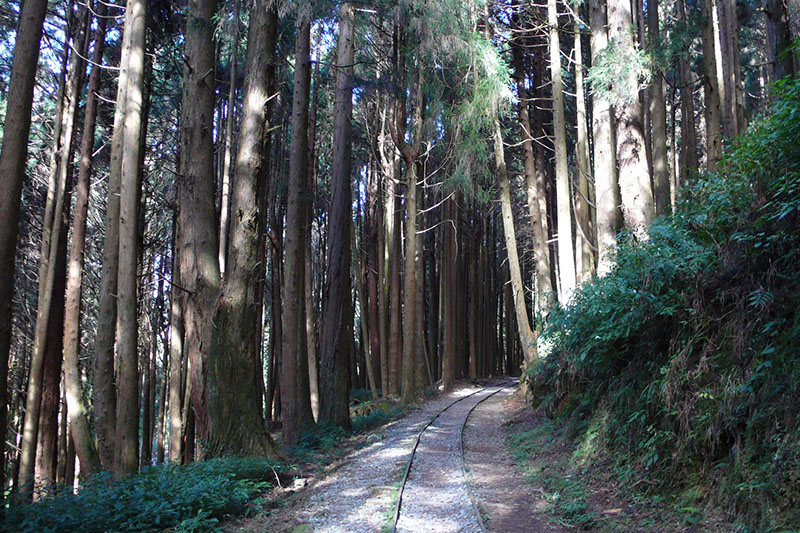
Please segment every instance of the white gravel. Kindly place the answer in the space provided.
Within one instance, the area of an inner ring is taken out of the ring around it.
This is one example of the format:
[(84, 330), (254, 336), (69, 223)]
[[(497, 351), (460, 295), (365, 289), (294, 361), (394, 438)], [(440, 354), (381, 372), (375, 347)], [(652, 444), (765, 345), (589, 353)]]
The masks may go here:
[[(391, 525), (397, 489), (403, 474), (417, 435), (424, 425), (455, 399), (466, 396), (478, 390), (476, 386), (463, 388), (425, 403), (420, 409), (401, 419), (384, 427), (381, 431), (370, 437), (373, 442), (349, 455), (344, 465), (316, 485), (313, 496), (297, 517), (299, 522), (307, 523), (315, 533), (378, 532)], [(411, 477), (422, 471), (429, 470), (433, 481), (429, 488), (420, 490), (413, 488), (417, 483), (410, 478), (406, 490), (398, 531), (480, 531), (476, 529), (464, 529), (473, 512), (461, 471), (458, 443), (458, 432), (462, 418), (450, 421), (443, 414), (430, 428), (430, 434), (443, 438), (427, 439), (427, 431), (420, 443), (415, 462), (422, 470), (412, 468)], [(446, 414), (458, 407), (472, 402), (472, 398), (456, 404)], [(465, 405), (464, 414), (471, 406)]]

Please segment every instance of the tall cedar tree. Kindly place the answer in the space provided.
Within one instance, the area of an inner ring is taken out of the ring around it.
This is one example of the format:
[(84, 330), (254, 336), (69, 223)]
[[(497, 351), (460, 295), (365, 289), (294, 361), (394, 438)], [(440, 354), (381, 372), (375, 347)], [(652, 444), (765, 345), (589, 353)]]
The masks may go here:
[(352, 3), (346, 2), (341, 5), (339, 13), (339, 31), (337, 52), (336, 94), (334, 116), (334, 134), (331, 184), (332, 192), (328, 221), (328, 256), (330, 260), (326, 277), (326, 303), (323, 314), (321, 353), (321, 373), (320, 422), (350, 428), (349, 408), (348, 365), (353, 333), (346, 318), (353, 313), (351, 296), (350, 275), (352, 201), (351, 197), (352, 109), (354, 42), (354, 12)]
[[(196, 426), (197, 437), (202, 446), (208, 445), (210, 433), (209, 408), (208, 372), (209, 352), (212, 343), (213, 315), (220, 289), (220, 279), (218, 257), (218, 235), (215, 213), (214, 147), (212, 138), (215, 89), (215, 66), (214, 19), (218, 5), (217, 0), (189, 0), (186, 26), (184, 80), (181, 114), (181, 160), (180, 169), (178, 235), (180, 281), (186, 292), (184, 310), (185, 351), (191, 370), (187, 380), (191, 389), (190, 400)], [(204, 458), (206, 449), (200, 448), (199, 455)]]
[(227, 263), (214, 321), (214, 331), (208, 369), (209, 448), (207, 455), (242, 454), (275, 455), (277, 451), (266, 428), (261, 406), (262, 373), (260, 356), (261, 344), (261, 309), (263, 297), (259, 281), (264, 275), (262, 266), (266, 264), (264, 239), (267, 202), (267, 173), (269, 169), (268, 131), (270, 91), (274, 81), (278, 17), (276, 7), (268, 0), (257, 0), (252, 8), (247, 49), (243, 107), (233, 186), (231, 232)]

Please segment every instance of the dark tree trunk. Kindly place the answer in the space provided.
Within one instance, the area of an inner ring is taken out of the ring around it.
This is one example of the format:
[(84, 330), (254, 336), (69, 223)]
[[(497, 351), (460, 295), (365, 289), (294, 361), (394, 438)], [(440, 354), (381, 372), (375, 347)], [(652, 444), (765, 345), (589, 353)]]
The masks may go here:
[(354, 13), (352, 4), (345, 2), (340, 7), (337, 59), (336, 92), (331, 186), (333, 190), (328, 219), (328, 256), (330, 260), (326, 278), (326, 303), (323, 315), (320, 361), (321, 373), (320, 421), (349, 428), (349, 392), (346, 375), (348, 352), (352, 342), (350, 338), (353, 333), (344, 317), (352, 315), (350, 277), (352, 199), (351, 194), (352, 80), (354, 50), (353, 19)]
[(243, 109), (235, 178), (233, 184), (231, 231), (225, 276), (217, 303), (208, 369), (209, 439), (206, 456), (237, 454), (275, 455), (277, 451), (266, 428), (261, 406), (263, 371), (261, 363), (261, 311), (263, 296), (259, 284), (265, 262), (264, 237), (267, 201), (267, 174), (269, 167), (268, 127), (270, 116), (268, 104), (274, 73), (278, 16), (276, 7), (265, 0), (258, 0), (253, 8), (248, 39)]
[[(5, 125), (14, 125), (5, 128), (0, 156), (0, 176), (4, 176), (0, 184), (0, 270), (4, 273), (0, 278), (0, 384), (5, 384), (8, 377), (8, 359), (11, 345), (12, 311), (15, 259), (19, 224), (20, 202), (27, 161), (28, 138), (30, 130), (33, 95), (43, 23), (48, 5), (47, 0), (27, 0), (22, 4), (14, 51), (8, 92)], [(5, 442), (7, 419), (7, 388), (3, 385), (0, 389), (0, 441)], [(0, 457), (0, 487), (5, 487), (5, 452)]]
[[(184, 309), (185, 350), (190, 366), (191, 395), (189, 399), (194, 416), (195, 430), (201, 447), (198, 454), (200, 459), (205, 457), (207, 446), (211, 445), (210, 396), (214, 391), (209, 388), (209, 351), (212, 345), (213, 315), (219, 295), (220, 283), (218, 256), (218, 230), (215, 214), (214, 151), (212, 133), (213, 127), (215, 63), (214, 20), (218, 4), (217, 0), (190, 0), (188, 4), (189, 23), (186, 28), (183, 102), (192, 104), (182, 106), (181, 127), (181, 163), (179, 194), (179, 232), (178, 236), (180, 276), (182, 285), (187, 291)], [(192, 451), (187, 446), (186, 455), (189, 460)]]

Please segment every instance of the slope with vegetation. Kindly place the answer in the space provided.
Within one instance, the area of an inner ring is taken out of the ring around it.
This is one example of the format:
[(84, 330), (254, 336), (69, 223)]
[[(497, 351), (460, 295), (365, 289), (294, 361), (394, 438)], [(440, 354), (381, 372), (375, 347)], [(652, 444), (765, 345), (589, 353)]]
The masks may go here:
[(578, 441), (594, 441), (593, 454), (614, 459), (618, 475), (624, 480), (646, 479), (646, 484), (678, 495), (697, 494), (697, 501), (721, 509), (744, 527), (764, 531), (800, 524), (800, 367), (796, 348), (800, 342), (800, 282), (796, 270), (800, 260), (800, 79), (779, 82), (775, 107), (730, 146), (715, 171), (703, 173), (691, 180), (675, 214), (655, 220), (646, 239), (629, 232), (619, 242), (615, 266), (608, 274), (580, 287), (570, 305), (554, 310), (542, 339), (550, 351), (529, 373), (534, 403), (575, 431)]

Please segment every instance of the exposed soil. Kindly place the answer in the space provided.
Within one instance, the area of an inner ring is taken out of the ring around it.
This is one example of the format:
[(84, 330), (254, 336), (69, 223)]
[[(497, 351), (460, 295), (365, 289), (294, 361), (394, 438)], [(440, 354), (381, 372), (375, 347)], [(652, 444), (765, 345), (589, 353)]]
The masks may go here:
[(485, 525), (489, 531), (513, 533), (545, 532), (558, 532), (568, 530), (551, 520), (542, 491), (525, 481), (526, 476), (514, 459), (509, 446), (509, 422), (522, 415), (516, 389), (507, 389), (483, 402), (472, 412), (464, 431), (465, 462), (471, 487), (484, 519)]

